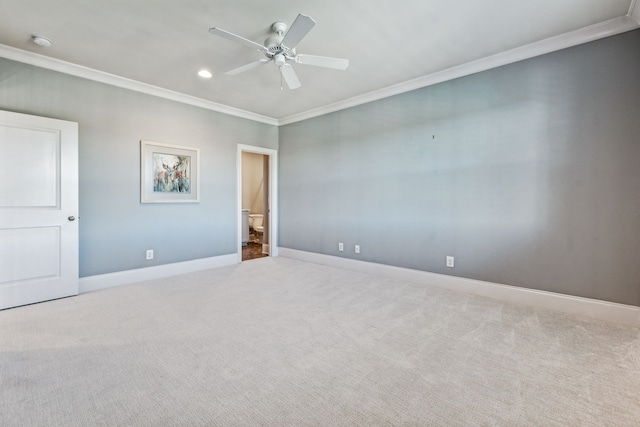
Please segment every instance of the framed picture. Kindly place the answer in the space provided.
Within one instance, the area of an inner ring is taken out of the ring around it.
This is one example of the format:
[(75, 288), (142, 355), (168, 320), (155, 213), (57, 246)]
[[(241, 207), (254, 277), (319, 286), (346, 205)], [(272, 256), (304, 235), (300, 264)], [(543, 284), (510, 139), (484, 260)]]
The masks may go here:
[(141, 140), (141, 203), (199, 203), (199, 149), (191, 147), (165, 144)]

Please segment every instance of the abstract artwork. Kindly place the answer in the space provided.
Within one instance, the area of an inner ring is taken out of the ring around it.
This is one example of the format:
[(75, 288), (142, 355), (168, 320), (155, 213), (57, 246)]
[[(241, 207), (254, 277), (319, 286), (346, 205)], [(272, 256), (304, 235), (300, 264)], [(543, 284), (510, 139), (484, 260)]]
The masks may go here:
[(141, 141), (141, 203), (178, 203), (199, 202), (199, 149), (196, 148), (145, 141)]
[(167, 192), (190, 193), (191, 160), (191, 156), (184, 156), (153, 152), (154, 174), (153, 192)]

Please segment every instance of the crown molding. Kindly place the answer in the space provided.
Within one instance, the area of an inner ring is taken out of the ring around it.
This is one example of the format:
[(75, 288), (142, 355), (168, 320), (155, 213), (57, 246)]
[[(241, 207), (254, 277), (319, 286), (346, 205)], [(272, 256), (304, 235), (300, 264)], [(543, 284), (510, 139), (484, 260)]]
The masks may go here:
[(278, 125), (277, 119), (228, 106), (148, 84), (104, 72), (31, 52), (0, 44), (0, 57), (59, 72), (118, 87), (202, 108), (271, 125)]
[(0, 44), (0, 57), (123, 88), (254, 121), (276, 126), (280, 126), (294, 123), (392, 96), (517, 62), (534, 57), (619, 34), (640, 28), (640, 11), (639, 0), (633, 0), (627, 15), (576, 30), (453, 67), (411, 80), (357, 96), (321, 107), (278, 119), (239, 109), (144, 83), (42, 55)]
[(638, 0), (633, 0), (630, 6), (630, 8), (627, 16), (635, 21), (639, 26), (640, 24), (640, 7), (638, 4)]
[(315, 109), (283, 118), (278, 120), (278, 126), (294, 123), (381, 99), (473, 74), (578, 45), (615, 35), (639, 28), (640, 12), (638, 7), (633, 7), (638, 0), (634, 0), (628, 15), (586, 27), (536, 42), (434, 73), (335, 103)]

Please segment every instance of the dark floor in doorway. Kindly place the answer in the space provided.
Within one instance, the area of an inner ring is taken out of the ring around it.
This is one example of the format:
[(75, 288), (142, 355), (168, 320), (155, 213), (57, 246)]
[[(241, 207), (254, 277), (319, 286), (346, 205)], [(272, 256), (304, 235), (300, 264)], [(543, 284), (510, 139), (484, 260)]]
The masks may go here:
[(267, 254), (262, 254), (262, 244), (257, 242), (253, 242), (249, 241), (247, 245), (242, 248), (242, 261), (245, 261), (253, 259), (260, 258), (268, 256)]

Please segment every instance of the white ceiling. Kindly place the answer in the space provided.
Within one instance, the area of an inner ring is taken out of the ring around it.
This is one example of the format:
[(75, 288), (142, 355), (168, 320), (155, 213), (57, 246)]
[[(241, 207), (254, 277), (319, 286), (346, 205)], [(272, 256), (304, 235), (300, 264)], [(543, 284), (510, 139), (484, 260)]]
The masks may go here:
[[(204, 0), (1, 0), (0, 8), (0, 56), (105, 81), (178, 99), (184, 94), (187, 102), (276, 124), (289, 122), (472, 72), (638, 27), (639, 13), (634, 0), (539, 0), (526, 2), (510, 0), (407, 0), (323, 0), (240, 0), (236, 1)], [(282, 21), (290, 25), (299, 12), (310, 16), (318, 23), (297, 47), (298, 53), (349, 58), (351, 67), (342, 71), (293, 64), (303, 86), (298, 90), (281, 89), (277, 67), (269, 64), (236, 76), (224, 75), (225, 71), (263, 57), (259, 52), (208, 33), (208, 28), (216, 26), (262, 44), (273, 22)], [(53, 47), (45, 49), (30, 43), (34, 33), (53, 39)], [(195, 74), (204, 67), (213, 72), (213, 78), (204, 81)]]

